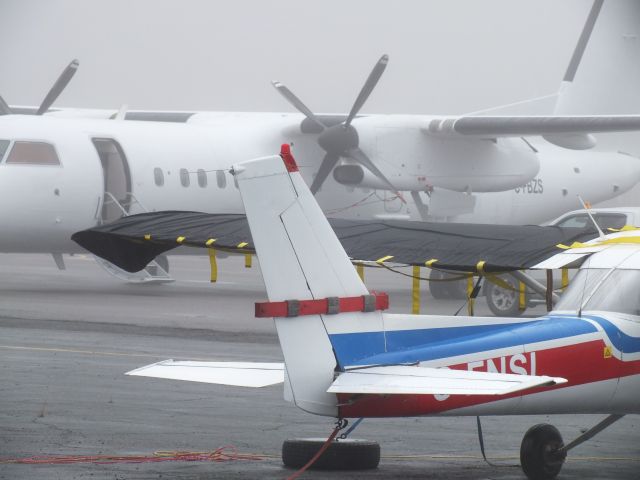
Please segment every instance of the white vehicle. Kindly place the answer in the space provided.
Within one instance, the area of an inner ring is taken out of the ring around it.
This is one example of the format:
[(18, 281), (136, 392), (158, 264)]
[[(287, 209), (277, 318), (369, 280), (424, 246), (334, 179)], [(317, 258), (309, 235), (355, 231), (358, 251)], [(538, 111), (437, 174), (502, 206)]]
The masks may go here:
[[(621, 207), (617, 208), (591, 208), (588, 212), (584, 209), (571, 211), (545, 224), (553, 226), (592, 229), (594, 234), (597, 234), (596, 228), (593, 224), (593, 219), (604, 233), (608, 233), (628, 227), (640, 227), (640, 207)], [(544, 296), (528, 287), (525, 296), (525, 305), (520, 305), (517, 281), (509, 276), (501, 276), (502, 280), (510, 284), (512, 288), (508, 290), (494, 283), (487, 282), (483, 290), (489, 308), (496, 316), (515, 316), (524, 313), (527, 307), (545, 303)], [(561, 294), (563, 285), (557, 274), (554, 278), (554, 290), (557, 294)], [(542, 284), (545, 280), (542, 275), (535, 275), (535, 271), (530, 271), (531, 278)]]
[(601, 230), (606, 232), (610, 229), (618, 230), (626, 226), (640, 226), (640, 207), (611, 207), (607, 208), (590, 208), (588, 214), (584, 209), (580, 210), (574, 210), (566, 213), (549, 222), (543, 224), (564, 227), (586, 228), (590, 226), (594, 228), (593, 223), (589, 215), (589, 212)]

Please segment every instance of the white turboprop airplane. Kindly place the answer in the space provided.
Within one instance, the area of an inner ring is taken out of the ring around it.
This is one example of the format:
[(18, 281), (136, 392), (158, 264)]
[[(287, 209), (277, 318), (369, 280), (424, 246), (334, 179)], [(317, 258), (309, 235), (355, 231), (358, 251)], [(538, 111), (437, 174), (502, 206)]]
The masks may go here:
[[(384, 314), (389, 299), (382, 293), (371, 294), (361, 281), (301, 175), (285, 144), (281, 156), (267, 157), (233, 166), (257, 253), (269, 301), (256, 304), (256, 317), (273, 317), (284, 356), (284, 365), (165, 361), (130, 371), (131, 375), (255, 387), (285, 382), (285, 397), (304, 411), (340, 419), (437, 415), (460, 416), (577, 413), (605, 413), (610, 416), (566, 446), (557, 428), (547, 424), (535, 425), (525, 434), (519, 454), (524, 472), (531, 480), (549, 480), (557, 476), (569, 451), (627, 414), (640, 413), (640, 298), (636, 293), (640, 276), (640, 253), (637, 230), (608, 235), (551, 256), (536, 268), (555, 268), (583, 261), (582, 268), (554, 312), (537, 319)], [(334, 449), (324, 466), (375, 467), (380, 456), (354, 455), (354, 444), (333, 441), (338, 429), (325, 441), (288, 442), (283, 449), (284, 464), (300, 467), (322, 447)], [(264, 192), (270, 192), (269, 202), (264, 202)]]
[[(591, 152), (577, 151), (594, 145), (593, 132), (640, 131), (640, 115), (558, 116), (494, 116), (358, 115), (360, 110), (382, 74), (388, 59), (384, 55), (374, 68), (348, 115), (315, 115), (280, 82), (274, 85), (303, 115), (277, 113), (147, 112), (64, 110), (43, 116), (77, 69), (77, 61), (69, 65), (35, 113), (0, 103), (0, 173), (0, 220), (5, 227), (0, 238), (0, 252), (51, 252), (60, 260), (60, 254), (76, 251), (70, 234), (124, 214), (150, 210), (187, 210), (228, 213), (241, 212), (240, 196), (226, 172), (233, 162), (266, 154), (281, 142), (293, 143), (304, 158), (320, 160), (300, 166), (323, 207), (329, 214), (363, 218), (375, 215), (407, 215), (409, 209), (392, 192), (409, 191), (418, 211), (442, 218), (473, 210), (475, 192), (499, 192), (485, 209), (496, 214), (482, 221), (525, 223), (548, 219), (575, 207), (575, 193), (580, 193), (593, 203), (617, 196), (640, 181), (640, 160), (618, 152)], [(601, 1), (596, 2), (585, 27), (586, 36), (595, 22)], [(347, 187), (332, 183), (319, 190), (333, 169), (333, 177)], [(523, 137), (544, 135), (550, 142), (533, 143)], [(429, 212), (424, 212), (425, 191), (430, 195)], [(382, 190), (368, 194), (352, 187)], [(582, 39), (576, 51), (585, 50)]]

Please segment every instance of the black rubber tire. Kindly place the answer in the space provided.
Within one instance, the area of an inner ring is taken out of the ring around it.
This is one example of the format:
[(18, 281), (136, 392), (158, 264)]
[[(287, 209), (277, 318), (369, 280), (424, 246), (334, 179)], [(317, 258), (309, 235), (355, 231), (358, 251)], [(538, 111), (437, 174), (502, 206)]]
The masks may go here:
[(566, 453), (562, 454), (554, 453), (564, 446), (560, 432), (552, 425), (542, 423), (531, 427), (525, 434), (521, 443), (520, 458), (522, 469), (529, 480), (551, 480), (556, 478), (560, 471), (566, 457)]
[[(380, 445), (376, 442), (358, 439), (343, 439), (345, 440), (334, 441), (309, 469), (320, 470), (364, 470), (377, 468), (380, 460)], [(326, 439), (310, 438), (308, 439), (289, 439), (284, 441), (282, 447), (282, 460), (285, 466), (293, 468), (302, 468), (315, 455), (326, 441)]]
[[(495, 316), (504, 317), (516, 317), (521, 315), (526, 310), (520, 310), (519, 305), (518, 292), (513, 290), (507, 290), (489, 281), (488, 280), (484, 290), (487, 306)], [(515, 288), (516, 288), (515, 282), (510, 281), (503, 278), (506, 281)], [(526, 306), (527, 299), (525, 299), (525, 304)]]

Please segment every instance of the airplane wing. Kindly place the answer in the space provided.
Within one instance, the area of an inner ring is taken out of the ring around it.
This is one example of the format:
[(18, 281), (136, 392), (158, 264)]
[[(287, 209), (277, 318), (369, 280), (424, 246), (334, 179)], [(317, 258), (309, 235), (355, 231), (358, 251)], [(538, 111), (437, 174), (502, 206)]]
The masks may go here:
[(542, 376), (534, 376), (457, 370), (414, 366), (379, 366), (347, 371), (339, 375), (327, 391), (331, 393), (366, 394), (416, 394), (471, 395), (503, 395), (538, 387), (551, 386), (568, 382), (565, 378)]
[[(331, 224), (347, 253), (354, 260), (375, 262), (384, 258), (391, 263), (423, 266), (427, 263), (434, 268), (476, 273), (478, 262), (483, 262), (483, 270), (488, 273), (528, 268), (562, 251), (556, 246), (591, 239), (598, 235), (594, 228), (583, 229), (530, 225), (526, 226), (438, 223), (389, 220), (357, 220), (330, 219)], [(195, 212), (166, 211), (146, 213), (124, 217), (114, 222), (75, 233), (71, 238), (82, 247), (129, 272), (139, 271), (158, 255), (182, 245), (193, 247), (210, 248), (237, 253), (254, 253), (252, 239), (244, 215), (210, 214)]]
[(594, 115), (592, 116), (470, 116), (437, 118), (430, 120), (424, 131), (430, 135), (493, 138), (497, 137), (522, 136), (582, 134), (612, 132), (640, 131), (640, 115)]
[(284, 363), (219, 362), (197, 361), (175, 361), (170, 359), (132, 370), (125, 374), (129, 375), (208, 383), (235, 386), (252, 387), (257, 388), (282, 383), (284, 379)]

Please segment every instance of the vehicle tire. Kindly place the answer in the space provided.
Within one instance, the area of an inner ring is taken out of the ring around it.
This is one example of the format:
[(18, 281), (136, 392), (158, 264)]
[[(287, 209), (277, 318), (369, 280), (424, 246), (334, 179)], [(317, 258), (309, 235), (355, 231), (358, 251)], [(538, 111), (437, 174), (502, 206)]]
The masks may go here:
[(519, 308), (519, 294), (515, 289), (516, 288), (515, 281), (510, 281), (503, 279), (513, 286), (514, 290), (508, 290), (488, 281), (484, 290), (487, 305), (495, 316), (510, 317), (520, 316), (524, 311)]
[(453, 275), (436, 270), (432, 270), (429, 278), (435, 280), (429, 282), (429, 290), (434, 299), (466, 299), (466, 280), (452, 281), (440, 281)]
[(529, 480), (550, 480), (555, 479), (561, 469), (566, 457), (566, 452), (558, 453), (558, 450), (564, 446), (563, 440), (559, 431), (553, 425), (545, 424), (539, 424), (530, 428), (525, 434), (521, 443), (520, 456), (521, 466), (525, 474)]
[[(380, 448), (379, 443), (360, 439), (343, 439), (345, 440), (334, 441), (309, 469), (320, 470), (364, 470), (377, 468), (380, 460)], [(282, 447), (282, 460), (285, 466), (295, 468), (302, 468), (314, 456), (325, 443), (327, 439), (310, 438), (308, 439), (289, 439), (284, 441)]]

